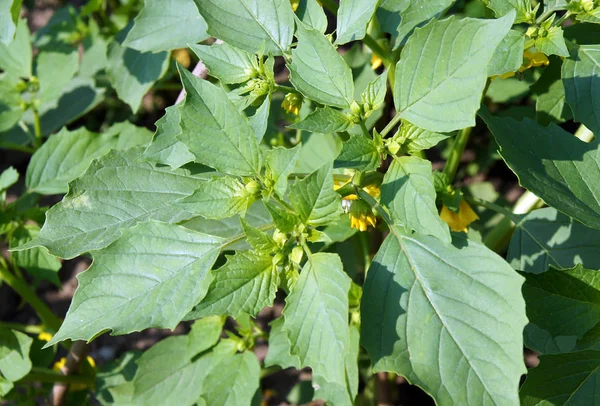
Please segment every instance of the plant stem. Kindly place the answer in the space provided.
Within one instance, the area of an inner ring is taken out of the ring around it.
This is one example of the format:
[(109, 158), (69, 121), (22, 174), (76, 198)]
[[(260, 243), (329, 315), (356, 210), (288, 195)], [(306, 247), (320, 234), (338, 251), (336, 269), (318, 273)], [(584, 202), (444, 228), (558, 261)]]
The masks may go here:
[(42, 143), (43, 143), (39, 112), (38, 112), (37, 108), (33, 108), (34, 127), (35, 143), (35, 147), (36, 149), (40, 147), (41, 147)]
[(376, 210), (378, 215), (379, 214), (390, 228), (391, 226), (392, 228), (393, 222), (390, 216), (387, 212), (385, 208), (379, 204), (376, 200), (365, 191), (361, 188), (355, 188), (355, 191), (358, 196), (368, 204), (371, 208)]
[(70, 384), (84, 384), (91, 387), (95, 381), (94, 377), (83, 375), (64, 375), (61, 373), (49, 369), (37, 367), (32, 367), (31, 371), (23, 378), (18, 382), (60, 382)]
[(30, 154), (34, 154), (35, 150), (36, 149), (12, 143), (2, 143), (2, 148), (4, 148), (22, 152)]
[(361, 119), (359, 123), (362, 131), (365, 136), (366, 137), (370, 139), (371, 138), (371, 134), (370, 134), (368, 129), (367, 128), (365, 123), (364, 120)]
[(381, 137), (385, 138), (388, 133), (401, 121), (401, 118), (399, 114), (396, 114), (396, 115), (385, 127), (380, 133)]
[(56, 316), (44, 302), (40, 300), (34, 291), (23, 281), (14, 276), (9, 270), (6, 261), (0, 258), (0, 279), (6, 283), (21, 296), (23, 300), (29, 304), (36, 312), (44, 324), (51, 332), (55, 333), (60, 327), (62, 323), (61, 319)]
[(28, 334), (32, 334), (36, 335), (41, 333), (44, 331), (43, 326), (37, 325), (25, 325), (17, 323), (4, 322), (0, 321), (0, 329), (10, 329), (20, 331)]
[(470, 135), (472, 131), (472, 127), (468, 127), (459, 131), (458, 135), (457, 135), (453, 145), (452, 150), (444, 168), (443, 172), (446, 176), (450, 185), (453, 181), (455, 176), (462, 156), (469, 139)]
[[(82, 361), (86, 359), (89, 348), (85, 341), (74, 341), (66, 358), (65, 364), (61, 369), (61, 373), (66, 377), (76, 375), (79, 370), (79, 367)], [(53, 406), (61, 406), (66, 400), (67, 395), (70, 382), (65, 382), (59, 381), (54, 384), (52, 391), (52, 402)]]
[(364, 44), (369, 47), (374, 54), (381, 58), (386, 66), (390, 64), (389, 52), (387, 52), (377, 43), (376, 39), (368, 34), (366, 34), (363, 40)]
[(286, 93), (291, 93), (301, 95), (301, 93), (294, 88), (292, 87), (283, 85), (275, 84), (274, 86), (274, 90), (276, 91), (280, 91)]
[(591, 142), (594, 138), (594, 134), (584, 125), (582, 123), (576, 131), (574, 135), (582, 141), (587, 143)]

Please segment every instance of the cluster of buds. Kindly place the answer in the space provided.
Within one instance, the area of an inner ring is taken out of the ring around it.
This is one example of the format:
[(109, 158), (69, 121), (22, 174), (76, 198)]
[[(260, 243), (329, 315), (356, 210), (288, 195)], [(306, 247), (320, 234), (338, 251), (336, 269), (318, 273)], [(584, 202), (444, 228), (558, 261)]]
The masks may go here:
[(303, 102), (303, 98), (300, 94), (296, 93), (288, 93), (285, 97), (282, 103), (282, 107), (286, 112), (291, 114), (298, 115)]

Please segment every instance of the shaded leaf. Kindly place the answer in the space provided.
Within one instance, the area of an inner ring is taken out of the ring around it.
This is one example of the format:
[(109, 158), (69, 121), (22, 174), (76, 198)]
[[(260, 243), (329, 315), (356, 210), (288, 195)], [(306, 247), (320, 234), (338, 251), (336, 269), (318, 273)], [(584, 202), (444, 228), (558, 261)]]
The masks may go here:
[(362, 135), (355, 135), (343, 144), (341, 153), (336, 159), (334, 163), (334, 168), (349, 168), (367, 171), (368, 170), (376, 170), (381, 164), (381, 159), (379, 151), (373, 140), (369, 139)]

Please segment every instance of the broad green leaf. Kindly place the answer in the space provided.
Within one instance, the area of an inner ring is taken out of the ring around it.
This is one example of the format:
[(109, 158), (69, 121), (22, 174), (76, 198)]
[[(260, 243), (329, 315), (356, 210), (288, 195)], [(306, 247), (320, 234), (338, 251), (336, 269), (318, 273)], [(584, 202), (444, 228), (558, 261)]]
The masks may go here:
[(547, 55), (556, 55), (564, 57), (569, 57), (569, 50), (567, 49), (565, 41), (563, 35), (563, 31), (561, 27), (551, 27), (548, 31), (547, 36), (537, 38), (535, 41), (535, 45), (537, 49)]
[(4, 0), (0, 6), (0, 43), (7, 45), (13, 40), (16, 30), (16, 25), (18, 21), (22, 0)]
[(296, 14), (301, 21), (307, 26), (322, 33), (324, 33), (327, 27), (327, 17), (324, 12), (322, 6), (315, 0), (299, 0), (297, 9), (296, 10)]
[(151, 327), (168, 328), (173, 329), (206, 293), (211, 279), (210, 271), (225, 241), (221, 238), (196, 232), (180, 226), (151, 221), (123, 231), (122, 236), (107, 247), (93, 254), (94, 262), (90, 269), (78, 276), (79, 284), (64, 322), (58, 332), (46, 346), (68, 339), (89, 341), (103, 332), (110, 331), (115, 335), (125, 334)]
[(20, 19), (17, 25), (15, 37), (13, 41), (7, 44), (0, 42), (0, 69), (4, 70), (5, 72), (18, 77), (30, 78), (32, 74), (32, 55), (30, 34), (26, 20)]
[(341, 205), (341, 201), (338, 193), (334, 191), (334, 187), (332, 169), (332, 164), (327, 164), (303, 179), (293, 183), (290, 187), (289, 199), (292, 206), (297, 212), (303, 222), (316, 227), (329, 224), (337, 220), (342, 210)]
[(435, 146), (440, 142), (450, 137), (450, 135), (448, 134), (434, 132), (423, 129), (416, 126), (407, 121), (403, 121), (402, 125), (399, 129), (398, 133), (394, 136), (394, 140), (405, 149), (409, 153), (413, 154), (419, 151), (430, 149)]
[(21, 106), (21, 102), (22, 100), (20, 91), (18, 89), (20, 79), (17, 77), (8, 73), (0, 74), (0, 132), (9, 130), (16, 125), (23, 115), (23, 110)]
[[(530, 84), (526, 81), (515, 77), (511, 77), (504, 79), (497, 76), (490, 84), (485, 96), (495, 103), (512, 103), (516, 104), (522, 100), (526, 96), (530, 93)], [(525, 115), (521, 114), (516, 117), (520, 119)], [(534, 115), (536, 110), (532, 109)]]
[(564, 61), (562, 69), (562, 76), (565, 89), (567, 103), (570, 105), (575, 120), (584, 124), (596, 134), (600, 134), (600, 115), (597, 108), (600, 104), (600, 94), (594, 90), (600, 83), (600, 45), (582, 45), (574, 49), (571, 56)]
[(558, 58), (552, 58), (550, 65), (544, 71), (542, 75), (532, 87), (532, 91), (537, 94), (536, 105), (536, 121), (543, 125), (548, 125), (552, 122), (563, 122), (572, 118), (572, 112), (566, 102), (565, 88), (561, 79), (561, 72), (562, 60)]
[(250, 406), (253, 397), (257, 389), (259, 389), (260, 373), (260, 364), (254, 353), (250, 351), (246, 351), (230, 357), (226, 357), (213, 367), (214, 373), (209, 374), (204, 381), (203, 385), (204, 389), (202, 394), (202, 398), (206, 403), (206, 405), (223, 406)]
[(298, 45), (292, 52), (292, 62), (288, 66), (290, 73), (290, 81), (304, 96), (325, 105), (346, 108), (350, 107), (354, 98), (354, 87), (351, 69), (324, 34), (304, 26), (302, 23), (297, 23), (298, 29), (296, 35), (298, 39)]
[(325, 107), (321, 108), (317, 108), (302, 120), (287, 127), (290, 128), (319, 133), (328, 133), (345, 131), (349, 128), (354, 125), (351, 115), (330, 107)]
[(530, 18), (531, 4), (530, 0), (482, 0), (488, 7), (494, 11), (497, 17), (500, 17), (505, 15), (514, 9), (516, 11), (516, 15), (515, 24), (525, 22), (529, 22), (533, 18), (535, 21), (535, 14)]
[(348, 324), (348, 293), (350, 286), (350, 279), (343, 271), (341, 262), (338, 256), (334, 254), (319, 253), (310, 256), (299, 277), (286, 299), (286, 305), (283, 311), (284, 321), (283, 327), (291, 344), (291, 354), (299, 356), (301, 367), (310, 366), (314, 374), (321, 376), (329, 382), (344, 385), (346, 381), (344, 359), (345, 354), (350, 350), (350, 334)]
[(194, 160), (194, 156), (188, 149), (186, 145), (176, 137), (182, 132), (179, 124), (180, 116), (179, 105), (175, 105), (166, 108), (164, 116), (156, 122), (157, 129), (152, 142), (143, 154), (149, 161), (169, 165), (171, 168), (176, 169)]
[(369, 115), (380, 108), (383, 105), (387, 91), (387, 79), (388, 71), (386, 71), (369, 83), (364, 91), (362, 92), (361, 97), (363, 103), (363, 107), (366, 115)]
[(192, 405), (201, 395), (203, 388), (203, 381), (210, 372), (214, 371), (214, 361), (218, 357), (211, 357), (211, 354), (205, 355), (196, 360), (197, 355), (213, 347), (219, 339), (222, 329), (224, 319), (219, 317), (211, 317), (196, 321), (187, 335), (169, 337), (159, 342), (148, 350), (137, 360), (138, 367), (133, 383), (132, 403), (143, 404), (162, 404), (167, 403)]
[(523, 51), (524, 49), (525, 37), (523, 33), (516, 30), (510, 30), (498, 45), (488, 66), (487, 71), (488, 76), (501, 75), (505, 73), (518, 71), (523, 62)]
[(187, 93), (184, 104), (180, 108), (181, 117), (180, 124), (182, 131), (177, 137), (187, 146), (198, 162), (213, 167), (218, 171), (235, 175), (259, 175), (262, 164), (257, 138), (244, 115), (239, 112), (230, 100), (223, 89), (195, 76), (190, 72), (184, 69), (180, 69), (181, 78)]
[(269, 255), (261, 254), (250, 251), (238, 251), (234, 256), (227, 256), (227, 263), (222, 267), (212, 272), (214, 278), (206, 295), (199, 304), (195, 306), (191, 313), (186, 316), (188, 320), (210, 315), (229, 315), (237, 319), (243, 312), (255, 317), (265, 307), (272, 305), (279, 285), (279, 274), (273, 263), (273, 258)]
[(215, 177), (207, 182), (201, 182), (193, 194), (182, 200), (177, 205), (197, 215), (210, 219), (221, 219), (231, 217), (239, 213), (244, 214), (252, 202), (256, 199), (241, 181), (232, 177)]
[(271, 253), (277, 248), (277, 244), (271, 236), (263, 231), (253, 226), (244, 218), (239, 218), (247, 241), (254, 249), (259, 251), (262, 253)]
[(144, 6), (140, 12), (135, 18), (133, 26), (121, 45), (143, 52), (154, 52), (167, 51), (178, 48), (185, 48), (188, 44), (200, 42), (208, 38), (206, 23), (200, 14), (193, 0), (144, 0)]
[(334, 168), (351, 168), (365, 171), (368, 170), (376, 170), (381, 164), (381, 158), (379, 150), (373, 141), (362, 135), (355, 135), (343, 144), (341, 153), (336, 159), (334, 163)]
[(106, 247), (121, 235), (121, 230), (150, 219), (173, 222), (178, 222), (193, 216), (175, 205), (176, 201), (189, 195), (197, 188), (200, 178), (191, 176), (184, 170), (173, 170), (163, 167), (156, 167), (149, 163), (140, 160), (141, 149), (131, 149), (125, 152), (113, 151), (93, 162), (83, 176), (71, 183), (69, 192), (62, 202), (52, 207), (46, 214), (46, 221), (38, 237), (29, 243), (16, 249), (21, 250), (44, 245), (52, 253), (63, 258), (72, 258), (86, 252)]
[(248, 122), (250, 126), (255, 134), (258, 142), (262, 140), (267, 130), (269, 123), (269, 118), (271, 102), (270, 96), (266, 96), (260, 106), (256, 109), (255, 114), (248, 118)]
[(508, 165), (518, 175), (520, 184), (538, 196), (551, 206), (592, 228), (600, 229), (600, 151), (598, 143), (587, 144), (552, 123), (549, 127), (543, 127), (527, 118), (522, 121), (506, 118), (493, 117), (486, 111), (482, 110), (480, 114), (492, 132), (500, 148), (499, 153)]
[(215, 77), (224, 83), (240, 83), (245, 82), (257, 76), (259, 72), (259, 68), (257, 60), (255, 56), (241, 49), (232, 46), (226, 43), (216, 43), (210, 46), (204, 45), (191, 45), (191, 48), (205, 65), (208, 69), (211, 76)]
[(589, 228), (552, 208), (542, 208), (534, 211), (523, 217), (515, 226), (515, 230), (508, 249), (507, 260), (514, 269), (535, 274), (546, 272), (551, 266), (557, 268), (570, 268), (578, 264), (582, 264), (588, 268), (600, 269), (600, 231)]
[(136, 127), (129, 123), (124, 123), (118, 126), (114, 126), (103, 134), (93, 133), (82, 127), (72, 132), (64, 128), (57, 134), (51, 136), (33, 156), (27, 169), (26, 178), (26, 185), (31, 192), (43, 194), (59, 194), (67, 192), (69, 183), (82, 175), (93, 160), (105, 154), (112, 149), (127, 149), (134, 146), (147, 144), (150, 140), (151, 134), (147, 129)]
[(299, 355), (291, 355), (291, 345), (283, 328), (284, 318), (280, 317), (270, 323), (269, 343), (268, 350), (264, 363), (265, 367), (270, 367), (278, 364), (281, 368), (290, 368), (301, 369)]
[(315, 171), (323, 165), (323, 162), (331, 162), (339, 155), (343, 144), (339, 137), (335, 134), (323, 134), (302, 132), (301, 136), (302, 142), (299, 158), (294, 171), (298, 173), (309, 173)]
[(37, 54), (35, 75), (38, 77), (40, 89), (38, 93), (38, 96), (41, 103), (48, 102), (59, 99), (68, 83), (70, 82), (79, 69), (79, 53), (75, 50), (68, 53), (43, 51)]
[(475, 114), (479, 108), (482, 94), (487, 78), (487, 67), (497, 46), (508, 32), (514, 20), (514, 11), (497, 20), (483, 20), (467, 18), (460, 20), (453, 16), (442, 21), (434, 20), (415, 32), (406, 43), (396, 68), (396, 78), (394, 96), (396, 108), (402, 118), (407, 120), (419, 127), (432, 131), (451, 131), (475, 125)]
[(107, 53), (108, 43), (101, 33), (97, 23), (92, 18), (89, 22), (89, 34), (83, 39), (84, 53), (81, 59), (78, 75), (84, 77), (92, 78), (99, 72), (105, 69), (107, 65)]
[(587, 269), (580, 265), (573, 268), (562, 270), (551, 268), (546, 272), (539, 274), (524, 274), (526, 279), (523, 288), (523, 295), (527, 304), (527, 314), (529, 321), (546, 330), (553, 336), (561, 336), (574, 335), (580, 338), (589, 330), (600, 322), (600, 286), (599, 271)]
[(276, 227), (280, 231), (284, 233), (288, 233), (294, 230), (294, 229), (301, 221), (299, 217), (294, 213), (292, 213), (282, 208), (270, 201), (264, 201), (264, 204), (271, 216)]
[(600, 368), (600, 351), (591, 350), (564, 354), (539, 356), (540, 364), (528, 372), (527, 378), (521, 390), (521, 406), (548, 406), (555, 405), (584, 406), (598, 404), (600, 400), (600, 392), (598, 387)]
[(363, 39), (366, 33), (366, 28), (374, 13), (379, 1), (377, 0), (340, 0), (339, 8), (337, 13), (336, 44), (344, 44), (348, 42)]
[(17, 171), (14, 167), (10, 166), (10, 167), (4, 170), (0, 175), (0, 193), (6, 190), (18, 181), (19, 175)]
[(134, 113), (139, 110), (143, 96), (147, 93), (156, 81), (163, 76), (167, 69), (169, 64), (169, 52), (163, 52), (156, 53), (148, 52), (143, 52), (127, 47), (122, 44), (131, 28), (131, 23), (116, 35), (108, 48), (108, 59), (107, 74), (119, 98), (129, 105)]
[(267, 169), (267, 175), (274, 183), (274, 189), (279, 195), (283, 196), (286, 192), (288, 183), (287, 178), (293, 172), (299, 157), (300, 149), (298, 145), (292, 148), (276, 147), (267, 152), (265, 162)]
[(389, 210), (395, 223), (403, 225), (407, 228), (422, 234), (435, 236), (448, 245), (452, 240), (448, 226), (440, 217), (435, 203), (436, 197), (432, 167), (430, 162), (415, 156), (403, 156), (394, 159), (392, 163), (384, 177), (381, 187), (381, 201)]
[(239, 48), (243, 49), (251, 53), (255, 53), (264, 46), (264, 53), (271, 53), (275, 55), (281, 55), (287, 52), (292, 42), (294, 31), (294, 16), (289, 0), (223, 0), (216, 2), (212, 0), (194, 0), (201, 14), (208, 24), (208, 33), (213, 36)]
[(0, 378), (4, 377), (6, 380), (14, 382), (26, 376), (32, 368), (32, 364), (29, 358), (29, 354), (33, 339), (23, 333), (5, 328), (0, 328)]
[(383, 0), (379, 6), (376, 13), (378, 19), (384, 31), (392, 35), (394, 50), (405, 43), (415, 28), (421, 25), (434, 17), (438, 17), (453, 4), (455, 0), (429, 0), (425, 2), (421, 1), (416, 2), (408, 0)]
[(544, 11), (549, 11), (547, 12), (562, 10), (566, 10), (568, 7), (568, 1), (571, 1), (569, 0), (545, 0), (543, 1), (544, 5)]
[(95, 392), (94, 396), (98, 401), (100, 405), (105, 406), (116, 404), (122, 404), (131, 401), (131, 397), (133, 392), (133, 386), (131, 382), (134, 378), (138, 368), (136, 362), (143, 353), (134, 350), (125, 352), (120, 358), (108, 362), (98, 368), (96, 372)]
[[(51, 282), (60, 287), (60, 281), (58, 276), (58, 272), (61, 268), (61, 262), (54, 256), (48, 253), (46, 249), (39, 247), (24, 251), (12, 252), (11, 257), (14, 264), (21, 268), (25, 268), (28, 272), (37, 282), (46, 280)], [(11, 236), (9, 247), (13, 248), (28, 242), (39, 235), (39, 226), (27, 224), (14, 230)]]
[(578, 21), (591, 23), (600, 24), (600, 7), (598, 7), (586, 13), (581, 13), (576, 15), (576, 18)]
[(483, 404), (512, 405), (518, 404), (517, 392), (520, 378), (525, 371), (522, 352), (522, 332), (526, 323), (525, 304), (520, 292), (523, 279), (500, 257), (479, 243), (457, 237), (452, 245), (447, 245), (435, 238), (416, 234), (407, 235), (393, 225), (391, 232), (379, 250), (367, 274), (361, 305), (361, 340), (373, 363), (375, 371), (391, 371), (404, 376), (412, 383), (421, 387), (432, 396), (438, 405), (479, 405)]

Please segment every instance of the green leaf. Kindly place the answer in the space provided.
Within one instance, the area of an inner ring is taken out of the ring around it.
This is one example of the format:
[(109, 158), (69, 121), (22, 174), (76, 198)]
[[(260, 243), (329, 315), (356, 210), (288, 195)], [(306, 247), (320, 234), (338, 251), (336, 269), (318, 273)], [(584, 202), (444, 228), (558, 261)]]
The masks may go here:
[(289, 200), (292, 206), (297, 212), (303, 222), (316, 227), (326, 225), (336, 221), (342, 211), (340, 195), (334, 189), (332, 169), (332, 164), (327, 164), (303, 179), (296, 182), (290, 186)]
[(135, 18), (133, 26), (121, 45), (143, 52), (154, 52), (167, 51), (178, 48), (185, 48), (188, 44), (203, 41), (209, 37), (206, 32), (207, 26), (193, 0), (145, 0), (143, 8)]
[(23, 115), (23, 110), (21, 106), (21, 94), (18, 88), (20, 80), (18, 77), (7, 73), (0, 74), (0, 131), (5, 131), (9, 130), (17, 124)]
[(23, 333), (5, 328), (0, 328), (0, 373), (6, 380), (14, 382), (26, 376), (32, 368), (32, 364), (29, 358), (29, 354), (33, 339)]
[(264, 53), (271, 53), (275, 55), (281, 55), (287, 52), (292, 42), (294, 31), (294, 15), (289, 0), (225, 0), (217, 2), (210, 0), (194, 0), (200, 12), (208, 24), (208, 33), (213, 36), (239, 48), (243, 49), (251, 53), (255, 53), (264, 46)]
[(369, 83), (364, 91), (362, 92), (361, 97), (363, 103), (363, 107), (365, 110), (365, 114), (368, 115), (377, 110), (383, 105), (387, 91), (387, 79), (388, 71), (385, 71), (375, 79)]
[(298, 39), (298, 45), (292, 52), (292, 63), (287, 65), (290, 72), (290, 81), (304, 96), (321, 104), (343, 108), (349, 108), (354, 98), (354, 87), (351, 69), (324, 34), (304, 26), (302, 23), (297, 23), (298, 29), (296, 35)]
[(552, 27), (548, 30), (548, 34), (544, 37), (540, 37), (535, 40), (535, 45), (537, 49), (547, 55), (556, 55), (565, 57), (569, 57), (569, 50), (567, 49), (563, 35), (563, 31), (562, 28), (557, 26), (558, 27)]
[(341, 0), (337, 14), (336, 39), (336, 44), (344, 44), (348, 42), (363, 39), (366, 33), (366, 28), (374, 13), (379, 1), (377, 0)]
[(515, 226), (515, 230), (508, 249), (507, 260), (514, 269), (535, 274), (546, 272), (550, 266), (557, 268), (569, 268), (579, 264), (584, 264), (587, 268), (600, 269), (600, 231), (589, 228), (552, 208), (544, 208), (533, 211), (522, 218)]
[(414, 154), (420, 151), (429, 149), (435, 146), (440, 142), (450, 137), (451, 135), (429, 131), (418, 127), (407, 121), (403, 121), (398, 133), (394, 136), (394, 140), (405, 149), (409, 153)]
[(78, 74), (84, 77), (92, 78), (100, 71), (105, 69), (108, 63), (107, 54), (108, 43), (101, 34), (98, 25), (94, 20), (89, 20), (89, 34), (83, 39), (84, 53), (82, 57)]
[(180, 226), (150, 221), (123, 231), (122, 236), (106, 248), (93, 254), (94, 260), (92, 267), (78, 276), (79, 284), (64, 322), (58, 332), (46, 346), (68, 339), (89, 341), (103, 332), (110, 331), (116, 336), (152, 327), (173, 329), (206, 293), (211, 279), (210, 271), (225, 241), (221, 238), (196, 232)]
[(316, 109), (300, 121), (287, 127), (296, 129), (319, 133), (328, 133), (345, 131), (355, 124), (354, 123), (350, 115), (339, 110), (328, 107), (325, 107)]
[(518, 71), (523, 62), (523, 53), (525, 40), (525, 36), (522, 32), (515, 30), (510, 30), (506, 36), (501, 41), (496, 49), (488, 66), (487, 71), (488, 76), (501, 75), (505, 73)]
[(3, 1), (0, 7), (0, 42), (8, 46), (14, 38), (20, 10), (22, 2), (22, 0), (10, 0), (6, 1)]
[(126, 121), (118, 126), (114, 126), (103, 134), (93, 133), (82, 127), (72, 132), (64, 128), (57, 134), (51, 136), (33, 156), (27, 169), (26, 178), (26, 185), (31, 192), (43, 194), (61, 194), (67, 192), (69, 183), (82, 175), (93, 160), (105, 154), (112, 149), (127, 149), (134, 146), (148, 144), (151, 134), (147, 129), (136, 127)]
[(598, 7), (586, 13), (581, 13), (576, 15), (576, 18), (578, 21), (591, 23), (600, 24), (600, 7)]
[(508, 32), (514, 20), (514, 11), (497, 20), (483, 20), (467, 18), (460, 20), (453, 16), (442, 21), (434, 20), (415, 32), (406, 43), (396, 68), (397, 76), (394, 91), (394, 99), (397, 110), (401, 117), (422, 128), (432, 131), (449, 131), (475, 126), (475, 114), (479, 108), (482, 94), (487, 78), (487, 67), (497, 46)]
[(274, 183), (274, 188), (277, 193), (282, 196), (284, 195), (287, 189), (288, 181), (288, 176), (293, 172), (299, 157), (300, 150), (300, 146), (298, 145), (292, 148), (276, 147), (268, 151), (266, 157), (265, 162), (267, 169), (267, 175)]
[(284, 318), (280, 317), (270, 322), (271, 329), (269, 335), (269, 342), (268, 351), (264, 363), (265, 367), (270, 367), (278, 364), (281, 368), (290, 368), (301, 369), (300, 358), (296, 355), (291, 355), (291, 345), (287, 337), (285, 330), (283, 330)]
[[(61, 262), (54, 256), (48, 253), (46, 249), (39, 247), (24, 251), (12, 252), (11, 258), (15, 265), (26, 269), (37, 283), (44, 280), (51, 282), (60, 287), (60, 281), (58, 276), (58, 272), (62, 266)], [(27, 224), (18, 228), (13, 231), (10, 242), (9, 247), (12, 248), (22, 245), (30, 241), (39, 235), (39, 226)]]
[(324, 33), (327, 27), (327, 17), (324, 12), (322, 6), (315, 0), (299, 0), (298, 4), (298, 8), (296, 10), (296, 14), (301, 21), (307, 26), (322, 33)]
[(564, 61), (562, 69), (562, 76), (565, 89), (567, 103), (569, 104), (573, 112), (573, 116), (575, 120), (584, 124), (595, 134), (600, 134), (600, 119), (597, 108), (600, 102), (600, 95), (594, 89), (600, 85), (600, 45), (582, 45), (574, 49), (571, 56)]
[(32, 76), (32, 57), (30, 33), (25, 19), (20, 19), (17, 25), (15, 37), (13, 41), (7, 44), (0, 42), (0, 68), (7, 73), (20, 77), (29, 78)]
[(200, 183), (199, 186), (192, 195), (185, 198), (178, 203), (178, 206), (183, 208), (193, 213), (209, 219), (221, 219), (231, 217), (239, 213), (244, 214), (250, 205), (256, 198), (249, 192), (241, 181), (232, 177), (216, 177), (208, 181)]
[(369, 139), (362, 135), (355, 135), (343, 144), (341, 153), (336, 159), (334, 163), (334, 168), (351, 168), (365, 171), (370, 170), (376, 170), (381, 164), (381, 159), (379, 151), (373, 140)]
[(272, 305), (279, 285), (279, 275), (273, 263), (273, 258), (269, 255), (261, 254), (250, 251), (238, 251), (234, 256), (227, 256), (227, 263), (222, 267), (212, 273), (214, 277), (207, 294), (199, 304), (195, 306), (191, 313), (186, 316), (188, 320), (210, 315), (229, 315), (237, 319), (243, 312), (255, 317), (265, 307)]
[(191, 45), (190, 47), (194, 52), (207, 67), (211, 76), (215, 77), (224, 83), (240, 83), (245, 82), (257, 76), (259, 72), (259, 67), (255, 56), (241, 49), (232, 46), (226, 43), (216, 43), (210, 46), (202, 45)]
[(452, 240), (448, 226), (440, 217), (435, 203), (436, 197), (432, 167), (430, 161), (413, 156), (403, 156), (394, 159), (392, 163), (384, 177), (381, 187), (381, 203), (388, 207), (395, 223), (400, 224), (419, 233), (436, 237), (448, 245)]
[[(528, 16), (531, 10), (530, 0), (483, 0), (486, 5), (495, 12), (497, 18), (505, 15), (514, 9), (516, 12), (516, 18), (514, 23), (516, 24), (524, 22), (528, 22), (532, 19)], [(532, 17), (535, 19), (535, 16)]]
[(276, 249), (277, 245), (273, 238), (268, 234), (253, 226), (244, 218), (239, 218), (247, 241), (254, 249), (264, 253), (269, 253)]
[(361, 329), (362, 345), (368, 352), (376, 371), (391, 371), (406, 377), (411, 383), (419, 386), (432, 396), (438, 405), (472, 404), (518, 405), (517, 391), (520, 377), (525, 371), (522, 352), (522, 332), (526, 323), (525, 304), (520, 292), (523, 279), (501, 258), (481, 244), (457, 237), (452, 245), (447, 245), (435, 238), (416, 234), (404, 235), (396, 226), (391, 226), (391, 232), (379, 250), (367, 274), (361, 305)]
[(83, 176), (71, 183), (69, 192), (62, 202), (52, 207), (46, 214), (46, 220), (38, 238), (23, 246), (17, 247), (16, 251), (44, 245), (54, 254), (63, 258), (72, 258), (86, 252), (103, 248), (118, 238), (121, 234), (120, 230), (150, 219), (173, 222), (178, 222), (193, 216), (175, 205), (176, 201), (189, 195), (197, 188), (200, 178), (189, 175), (189, 171), (181, 170), (172, 171), (164, 167), (156, 167), (147, 162), (140, 161), (141, 149), (132, 149), (125, 152), (113, 151), (93, 162)]
[(301, 222), (297, 215), (286, 210), (280, 207), (269, 201), (264, 201), (264, 204), (270, 214), (272, 218), (274, 223), (279, 230), (284, 233), (288, 233), (294, 230), (295, 226)]
[(213, 370), (215, 358), (211, 352), (197, 359), (198, 355), (214, 346), (219, 339), (222, 330), (224, 319), (217, 317), (210, 317), (195, 322), (187, 335), (169, 337), (161, 341), (145, 352), (137, 361), (138, 367), (134, 378), (131, 383), (132, 389), (131, 398), (127, 400), (136, 404), (154, 404), (167, 402), (174, 404), (193, 404), (199, 397), (203, 388), (203, 381), (208, 373)]
[(269, 123), (269, 118), (271, 102), (270, 96), (266, 96), (260, 106), (256, 109), (255, 114), (248, 118), (248, 122), (250, 126), (255, 134), (258, 142), (262, 140), (267, 130)]
[(219, 373), (210, 373), (204, 381), (202, 398), (206, 403), (206, 405), (225, 406), (249, 406), (255, 393), (259, 388), (260, 366), (255, 354), (251, 351), (247, 351), (230, 357), (226, 357), (220, 362), (214, 366), (213, 370)]
[(554, 124), (544, 127), (527, 118), (522, 121), (517, 121), (510, 118), (499, 118), (491, 116), (487, 111), (482, 110), (480, 114), (492, 132), (500, 148), (500, 154), (507, 164), (518, 175), (520, 184), (538, 196), (551, 206), (593, 228), (600, 229), (600, 205), (598, 195), (600, 188), (599, 143), (586, 144)]
[(127, 47), (122, 44), (131, 28), (131, 23), (117, 34), (109, 45), (107, 54), (108, 58), (107, 75), (119, 98), (129, 105), (134, 113), (139, 110), (143, 96), (147, 93), (156, 81), (163, 76), (167, 70), (169, 63), (169, 52), (163, 52), (156, 53), (148, 52), (143, 52)]
[(6, 190), (13, 185), (18, 181), (19, 175), (17, 171), (14, 167), (10, 166), (10, 167), (4, 170), (0, 175), (0, 193)]
[(262, 161), (256, 135), (243, 114), (239, 112), (230, 100), (223, 89), (195, 76), (183, 68), (179, 70), (187, 95), (184, 103), (180, 109), (181, 116), (180, 125), (183, 131), (177, 136), (189, 149), (196, 158), (196, 162), (211, 166), (218, 171), (234, 175), (260, 175)]
[(152, 142), (144, 152), (144, 156), (151, 162), (159, 163), (169, 165), (172, 169), (176, 169), (194, 160), (194, 156), (188, 149), (186, 145), (177, 138), (182, 131), (179, 124), (180, 116), (179, 105), (174, 105), (166, 108), (164, 116), (156, 122), (157, 129)]
[(343, 272), (341, 260), (334, 254), (319, 253), (310, 256), (299, 277), (286, 299), (286, 305), (283, 311), (284, 321), (283, 327), (291, 344), (291, 354), (299, 356), (301, 367), (311, 366), (314, 374), (321, 376), (329, 382), (345, 385), (346, 380), (344, 362), (344, 357), (350, 348), (350, 334), (348, 324), (348, 293), (350, 286), (350, 278)]
[(294, 171), (298, 173), (309, 173), (314, 171), (322, 166), (324, 162), (331, 162), (339, 155), (343, 144), (339, 137), (335, 134), (323, 134), (303, 132), (301, 135), (302, 139), (302, 144), (299, 157)]
[(600, 402), (598, 387), (600, 364), (600, 351), (594, 351), (590, 350), (565, 354), (545, 355), (539, 357), (540, 364), (528, 372), (527, 379), (521, 389), (521, 406), (556, 405), (591, 405)]
[(536, 83), (532, 86), (532, 90), (537, 94), (536, 105), (536, 121), (543, 125), (548, 125), (552, 122), (563, 122), (572, 118), (572, 112), (566, 102), (565, 88), (561, 79), (561, 71), (562, 61), (558, 58), (554, 57), (549, 65), (544, 71)]
[[(79, 52), (73, 51), (68, 53), (43, 51), (37, 54), (35, 74), (38, 78), (40, 88), (38, 96), (41, 103), (48, 102), (59, 99), (68, 83), (72, 80), (79, 68)], [(55, 68), (60, 65), (60, 69)]]
[(600, 317), (600, 280), (598, 276), (600, 271), (585, 269), (581, 264), (573, 268), (562, 270), (552, 268), (548, 271), (540, 274), (524, 273), (526, 279), (523, 289), (523, 295), (527, 304), (527, 314), (529, 321), (546, 330), (553, 336), (576, 335), (579, 339), (589, 330), (599, 323)]

